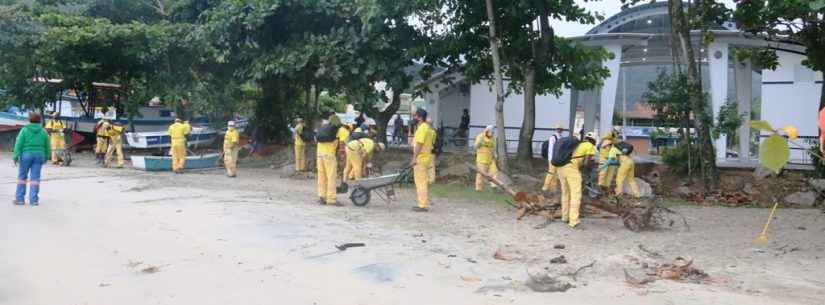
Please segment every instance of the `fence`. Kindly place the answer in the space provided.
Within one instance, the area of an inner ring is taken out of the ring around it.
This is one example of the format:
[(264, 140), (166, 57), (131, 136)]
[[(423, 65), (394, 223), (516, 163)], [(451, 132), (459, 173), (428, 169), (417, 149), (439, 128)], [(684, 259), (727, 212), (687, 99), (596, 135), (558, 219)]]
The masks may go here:
[[(814, 163), (809, 152), (807, 151), (811, 148), (816, 146), (818, 142), (818, 137), (814, 136), (799, 136), (795, 142), (803, 146), (801, 147), (791, 143), (790, 146), (790, 158), (788, 164), (795, 165), (810, 165)], [(769, 137), (771, 135), (760, 135), (760, 139), (764, 139)], [(787, 136), (783, 136), (783, 137), (787, 139)]]

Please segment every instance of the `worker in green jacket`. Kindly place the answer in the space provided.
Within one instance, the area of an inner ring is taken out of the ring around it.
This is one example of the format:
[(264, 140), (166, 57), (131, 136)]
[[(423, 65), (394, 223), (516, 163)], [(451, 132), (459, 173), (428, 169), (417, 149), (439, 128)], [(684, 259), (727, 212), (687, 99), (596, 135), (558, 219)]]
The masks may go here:
[(13, 203), (17, 205), (25, 205), (26, 186), (29, 185), (29, 203), (33, 206), (39, 205), (39, 191), (41, 170), (47, 156), (51, 155), (51, 148), (48, 135), (45, 129), (41, 126), (42, 116), (38, 113), (33, 112), (28, 115), (30, 123), (22, 128), (18, 135), (14, 146), (13, 157), (14, 162), (19, 165), (16, 192), (16, 196)]

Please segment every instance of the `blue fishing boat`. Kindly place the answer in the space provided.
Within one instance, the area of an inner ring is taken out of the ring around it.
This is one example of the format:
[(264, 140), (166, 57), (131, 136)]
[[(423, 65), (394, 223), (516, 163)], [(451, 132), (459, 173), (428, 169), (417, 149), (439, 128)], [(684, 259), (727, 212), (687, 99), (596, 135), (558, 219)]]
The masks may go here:
[[(163, 148), (171, 147), (171, 138), (168, 131), (161, 131), (157, 132), (144, 132), (126, 133), (126, 139), (129, 147), (142, 149)], [(187, 142), (188, 146), (200, 146), (204, 147), (208, 146), (214, 142), (218, 136), (217, 130), (206, 127), (193, 127), (192, 131), (187, 137)]]
[[(131, 156), (131, 160), (134, 168), (147, 171), (172, 171), (172, 158), (169, 156)], [(187, 156), (185, 164), (185, 169), (204, 169), (217, 167), (221, 154), (215, 153), (210, 153), (208, 154)]]

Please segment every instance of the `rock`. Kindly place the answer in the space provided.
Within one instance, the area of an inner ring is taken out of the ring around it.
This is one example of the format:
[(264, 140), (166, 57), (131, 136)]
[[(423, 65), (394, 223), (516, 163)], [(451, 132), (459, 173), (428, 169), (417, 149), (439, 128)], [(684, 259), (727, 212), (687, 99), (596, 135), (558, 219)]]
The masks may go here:
[(556, 257), (551, 259), (550, 262), (552, 264), (563, 264), (567, 263), (566, 257), (563, 255)]
[(563, 244), (556, 244), (555, 246), (554, 244), (554, 249), (565, 249), (565, 245)]
[(689, 187), (685, 186), (680, 186), (676, 188), (673, 191), (672, 195), (676, 197), (686, 198), (692, 196), (692, 191)]
[(742, 190), (744, 193), (750, 196), (756, 196), (760, 194), (761, 192), (756, 189), (752, 183), (747, 183), (743, 186)]
[(645, 176), (645, 179), (650, 182), (650, 184), (655, 186), (660, 185), (661, 185), (661, 175), (657, 170), (653, 170), (649, 174)]
[[(653, 195), (653, 191), (651, 185), (642, 179), (637, 177), (638, 178), (635, 178), (637, 184), (639, 188), (641, 198), (642, 197), (652, 197)], [(630, 194), (630, 191), (629, 184), (625, 184), (624, 187), (624, 193), (626, 194)]]
[(815, 179), (813, 178), (808, 180), (809, 185), (819, 192), (825, 192), (825, 179)]
[(753, 175), (757, 180), (761, 180), (769, 177), (775, 174), (774, 173), (774, 172), (769, 169), (765, 167), (760, 165), (754, 170)]
[(786, 203), (798, 206), (807, 207), (812, 207), (816, 202), (817, 197), (817, 193), (810, 191), (805, 192), (798, 192), (787, 196), (782, 200)]

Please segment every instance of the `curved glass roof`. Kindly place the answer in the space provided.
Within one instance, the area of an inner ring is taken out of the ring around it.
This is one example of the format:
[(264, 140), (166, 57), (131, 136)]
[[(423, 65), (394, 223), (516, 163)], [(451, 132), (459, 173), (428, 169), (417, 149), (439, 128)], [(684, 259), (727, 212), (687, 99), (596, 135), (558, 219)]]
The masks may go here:
[[(589, 31), (588, 35), (596, 34), (615, 33), (634, 33), (657, 34), (666, 34), (670, 33), (671, 24), (668, 14), (668, 2), (656, 2), (636, 6), (624, 10), (606, 20)], [(731, 25), (718, 25), (714, 30), (731, 30), (736, 29)]]

